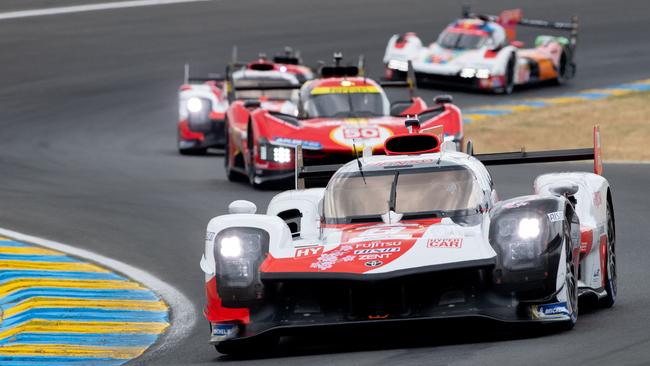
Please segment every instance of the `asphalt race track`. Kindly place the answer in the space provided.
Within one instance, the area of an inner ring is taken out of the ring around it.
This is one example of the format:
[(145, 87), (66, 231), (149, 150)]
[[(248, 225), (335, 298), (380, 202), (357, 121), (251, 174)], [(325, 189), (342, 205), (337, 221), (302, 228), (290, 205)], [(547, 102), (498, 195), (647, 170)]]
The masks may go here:
[[(29, 18), (0, 21), (0, 226), (79, 246), (147, 270), (181, 290), (194, 301), (198, 318), (203, 304), (203, 275), (199, 267), (205, 226), (211, 217), (224, 213), (228, 202), (241, 198), (251, 199), (263, 210), (275, 192), (261, 191), (226, 181), (220, 156), (180, 157), (176, 151), (177, 88), (182, 79), (182, 64), (190, 61), (197, 71), (220, 71), (230, 57), (232, 44), (238, 44), (242, 60), (264, 51), (270, 54), (287, 45), (300, 49), (305, 60), (330, 60), (332, 52), (339, 50), (351, 58), (365, 53), (371, 75), (380, 76), (384, 46), (392, 33), (414, 30), (430, 42), (445, 24), (460, 14), (460, 6), (454, 1), (385, 1), (226, 0)], [(558, 364), (625, 365), (647, 364), (650, 359), (650, 257), (647, 186), (650, 181), (650, 165), (605, 165), (605, 175), (612, 183), (618, 228), (619, 299), (614, 309), (581, 314), (577, 327), (571, 332), (549, 335), (494, 331), (491, 326), (433, 326), (414, 339), (398, 333), (383, 337), (315, 339), (286, 340), (278, 358), (234, 362), (220, 357), (208, 343), (208, 327), (200, 318), (191, 335), (177, 346), (144, 355), (132, 364), (209, 364), (222, 360), (232, 364), (335, 365), (341, 364), (444, 365)], [(633, 0), (615, 3), (608, 0), (482, 1), (480, 10), (496, 12), (507, 7), (522, 6), (527, 16), (564, 20), (574, 13), (580, 16), (580, 36), (577, 53), (578, 77), (567, 86), (521, 90), (514, 98), (546, 96), (646, 78), (650, 61), (647, 0)], [(493, 169), (502, 198), (529, 192), (535, 175), (552, 170), (589, 169), (588, 163), (574, 166), (550, 165)], [(505, 97), (452, 91), (459, 105), (467, 106), (505, 101)], [(0, 11), (21, 9), (14, 0)], [(429, 99), (440, 91), (421, 91)]]

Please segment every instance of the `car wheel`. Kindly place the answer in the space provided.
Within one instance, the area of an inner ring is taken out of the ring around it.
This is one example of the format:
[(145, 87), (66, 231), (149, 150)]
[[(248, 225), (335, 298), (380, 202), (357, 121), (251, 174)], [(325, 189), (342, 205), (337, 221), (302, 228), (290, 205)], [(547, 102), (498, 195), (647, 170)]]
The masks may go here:
[(607, 201), (607, 240), (606, 263), (606, 282), (605, 287), (607, 294), (601, 301), (602, 307), (612, 307), (616, 301), (617, 291), (617, 273), (616, 264), (615, 245), (616, 241), (615, 234), (615, 223), (612, 205), (609, 199)]
[(563, 330), (569, 330), (573, 328), (577, 322), (578, 312), (578, 290), (577, 275), (578, 271), (576, 267), (573, 255), (573, 245), (571, 241), (571, 235), (569, 221), (566, 221), (564, 230), (566, 255), (566, 270), (565, 277), (566, 305), (569, 312), (570, 319), (563, 322), (562, 327)]
[(232, 164), (230, 155), (229, 136), (230, 134), (228, 128), (228, 123), (227, 119), (224, 123), (224, 129), (225, 133), (224, 142), (224, 166), (226, 173), (227, 179), (230, 181), (237, 181), (238, 179), (237, 173), (232, 170), (231, 167)]
[(504, 76), (504, 85), (501, 90), (502, 94), (511, 94), (514, 89), (514, 75), (516, 59), (513, 53), (508, 60), (506, 68), (506, 72)]
[(567, 53), (563, 50), (560, 56), (560, 60), (558, 65), (557, 76), (555, 82), (558, 85), (563, 85), (568, 81), (569, 77), (569, 69), (570, 65), (569, 65)]
[(250, 184), (255, 188), (262, 188), (262, 184), (256, 182), (257, 175), (256, 171), (255, 162), (255, 139), (254, 132), (251, 126), (250, 121), (247, 130), (247, 144), (249, 153), (249, 157), (247, 167), (246, 165), (246, 170)]

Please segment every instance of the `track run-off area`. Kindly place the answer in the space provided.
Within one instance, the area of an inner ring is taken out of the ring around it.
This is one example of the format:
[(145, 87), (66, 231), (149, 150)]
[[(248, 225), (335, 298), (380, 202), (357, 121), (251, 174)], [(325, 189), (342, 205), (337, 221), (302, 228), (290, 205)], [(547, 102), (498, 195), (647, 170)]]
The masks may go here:
[[(255, 191), (249, 185), (227, 182), (221, 156), (181, 157), (176, 152), (177, 89), (182, 81), (184, 62), (189, 62), (197, 73), (221, 71), (230, 58), (232, 46), (237, 44), (241, 60), (253, 58), (260, 52), (271, 54), (288, 45), (300, 50), (304, 59), (313, 65), (339, 51), (352, 60), (364, 53), (370, 76), (381, 77), (381, 60), (387, 40), (395, 32), (416, 31), (425, 42), (433, 41), (441, 29), (460, 14), (460, 4), (416, 1), (361, 0), (357, 1), (241, 0), (237, 1), (200, 1), (0, 19), (2, 80), (0, 94), (0, 227), (61, 242), (86, 252), (87, 256), (38, 245), (19, 238), (0, 240), (0, 264), (19, 256), (62, 267), (55, 272), (78, 272), (89, 277), (74, 280), (134, 286), (130, 290), (148, 292), (153, 297), (145, 299), (120, 298), (115, 301), (146, 301), (162, 317), (120, 339), (98, 329), (83, 328), (96, 335), (76, 338), (79, 349), (91, 348), (93, 339), (102, 341), (107, 353), (94, 353), (90, 362), (122, 363), (140, 354), (149, 343), (154, 345), (129, 364), (184, 365), (211, 365), (217, 362), (252, 365), (375, 365), (466, 365), (553, 364), (628, 365), (645, 364), (650, 357), (650, 295), (647, 209), (650, 205), (646, 190), (650, 177), (649, 166), (605, 164), (604, 176), (612, 183), (617, 224), (619, 273), (619, 301), (613, 309), (582, 312), (575, 330), (545, 336), (496, 331), (489, 327), (447, 325), (425, 330), (424, 335), (396, 334), (392, 337), (307, 337), (282, 341), (280, 354), (272, 359), (230, 360), (219, 356), (207, 342), (209, 325), (202, 323), (203, 275), (199, 267), (206, 224), (214, 216), (225, 213), (229, 201), (249, 198), (263, 211), (276, 191)], [(450, 93), (462, 109), (568, 95), (647, 79), (650, 50), (647, 34), (647, 2), (639, 0), (616, 4), (606, 1), (504, 1), (469, 2), (477, 10), (493, 13), (519, 5), (529, 17), (562, 21), (577, 13), (580, 18), (576, 79), (561, 87), (525, 88), (508, 97), (454, 90), (418, 90), (428, 102), (435, 94)], [(3, 322), (0, 326), (0, 364), (7, 365), (2, 343), (15, 335), (8, 327), (40, 312), (49, 316), (89, 305), (81, 300), (42, 300), (33, 292), (23, 305), (2, 306)], [(545, 172), (574, 169), (589, 170), (590, 164), (558, 165), (492, 168), (501, 198), (532, 192), (532, 179)], [(20, 293), (1, 286), (22, 280), (55, 285), (69, 280), (62, 277), (38, 277), (50, 272), (0, 268), (0, 297)], [(46, 339), (47, 321), (27, 323), (20, 336), (27, 343), (60, 341), (81, 328), (63, 328)], [(7, 0), (0, 4), (0, 13), (42, 9), (53, 4), (43, 0)], [(104, 299), (93, 304), (101, 313), (143, 311), (108, 305)], [(58, 0), (57, 8), (98, 4), (106, 1)], [(90, 312), (74, 311), (76, 320), (92, 322)], [(47, 347), (12, 349), (34, 358), (33, 350), (46, 351)], [(523, 30), (522, 37), (529, 43), (538, 31)], [(109, 259), (129, 266), (109, 266)], [(573, 133), (569, 125), (561, 134)], [(607, 136), (602, 137), (606, 156)]]

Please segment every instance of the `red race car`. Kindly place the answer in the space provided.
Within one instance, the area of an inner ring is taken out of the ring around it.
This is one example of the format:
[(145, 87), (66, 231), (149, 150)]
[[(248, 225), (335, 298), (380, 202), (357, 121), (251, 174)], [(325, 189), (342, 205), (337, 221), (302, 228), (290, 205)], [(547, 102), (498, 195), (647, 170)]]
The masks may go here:
[[(206, 77), (189, 77), (189, 66), (185, 67), (185, 83), (180, 87), (179, 96), (178, 149), (181, 154), (205, 154), (208, 148), (224, 148), (226, 142), (224, 124), (225, 112), (229, 105), (224, 77), (217, 74), (210, 74)], [(276, 55), (271, 62), (262, 54), (258, 60), (245, 64), (234, 62), (228, 66), (228, 70), (237, 70), (232, 74), (232, 78), (248, 77), (247, 84), (255, 83), (254, 79), (294, 79), (300, 84), (313, 78), (312, 68), (302, 65), (301, 57), (290, 48), (286, 48), (284, 53)], [(256, 72), (262, 73), (256, 76)]]
[[(254, 88), (260, 94), (264, 90), (282, 94), (282, 102), (287, 103), (288, 92), (294, 92), (291, 98), (294, 110), (288, 107), (281, 111), (268, 109), (267, 103), (277, 103), (270, 94), (256, 99), (238, 96), (231, 104), (226, 113), (227, 143), (225, 158), (225, 167), (229, 180), (246, 179), (255, 187), (294, 177), (295, 155), (294, 151), (297, 144), (302, 146), (304, 163), (308, 166), (348, 162), (364, 149), (372, 149), (374, 154), (383, 154), (383, 143), (389, 136), (408, 132), (403, 121), (406, 115), (416, 115), (423, 129), (437, 127), (442, 129), (444, 139), (461, 145), (463, 140), (462, 117), (459, 109), (451, 103), (451, 96), (440, 96), (435, 99), (436, 105), (429, 108), (422, 99), (413, 95), (413, 83), (411, 78), (404, 82), (386, 82), (381, 84), (362, 75), (358, 66), (340, 66), (341, 57), (337, 54), (334, 66), (321, 67), (319, 78), (307, 82), (297, 90), (298, 86), (276, 85), (260, 85), (256, 88), (242, 86), (234, 79), (233, 93), (248, 92)], [(411, 93), (409, 100), (390, 103), (382, 87), (408, 87)]]

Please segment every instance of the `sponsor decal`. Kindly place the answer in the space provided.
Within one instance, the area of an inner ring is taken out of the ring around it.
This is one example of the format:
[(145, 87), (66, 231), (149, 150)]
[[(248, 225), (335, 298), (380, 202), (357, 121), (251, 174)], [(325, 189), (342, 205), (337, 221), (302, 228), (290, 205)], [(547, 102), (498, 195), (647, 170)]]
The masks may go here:
[(320, 87), (316, 87), (311, 90), (311, 95), (334, 94), (359, 93), (380, 93), (379, 89), (375, 86), (370, 85), (364, 86), (355, 86), (352, 85), (348, 86), (342, 86)]
[(557, 212), (552, 212), (547, 214), (548, 217), (551, 222), (555, 222), (562, 221), (564, 220), (564, 216), (562, 212), (560, 211), (555, 211)]
[(322, 246), (313, 246), (315, 247), (298, 248), (295, 250), (294, 257), (298, 258), (301, 257), (311, 256), (319, 254), (322, 252), (323, 248)]
[(222, 341), (236, 336), (238, 328), (236, 324), (213, 324), (212, 334), (213, 340), (218, 341)]
[[(400, 241), (370, 241), (372, 242), (354, 244), (354, 248), (357, 249), (382, 248), (391, 247), (398, 247), (403, 243)], [(393, 251), (400, 251), (400, 248), (395, 248), (398, 249)]]
[(385, 259), (389, 259), (392, 255), (394, 253), (384, 253), (380, 254), (371, 254), (359, 255), (358, 259), (362, 261), (365, 260)]
[(570, 315), (566, 302), (560, 302), (556, 303), (537, 305), (533, 305), (532, 308), (533, 317), (537, 319), (567, 319)]
[(348, 262), (353, 261), (356, 257), (353, 255), (347, 255), (353, 248), (349, 245), (343, 245), (336, 250), (330, 252), (322, 253), (317, 259), (317, 260), (310, 265), (310, 268), (314, 268), (320, 270), (326, 270), (331, 268), (335, 264), (339, 262)]
[(428, 238), (426, 248), (453, 248), (455, 249), (462, 248), (463, 238), (447, 238), (445, 239), (429, 239)]
[(383, 243), (377, 239), (387, 238), (404, 239), (409, 239), (413, 236), (407, 231), (407, 226), (401, 225), (399, 226), (385, 226), (373, 227), (368, 229), (364, 229), (353, 237), (349, 237), (348, 241), (352, 243), (357, 242), (373, 240), (379, 245), (378, 243)]
[(356, 250), (355, 249), (354, 254), (375, 254), (388, 253), (399, 252), (401, 249), (398, 247), (385, 247), (387, 248), (366, 249)]
[(206, 237), (205, 240), (208, 241), (212, 241), (214, 238), (216, 234), (215, 232), (209, 231), (206, 233)]
[(284, 145), (295, 147), (295, 146), (302, 145), (303, 149), (314, 150), (318, 150), (322, 149), (322, 144), (317, 141), (313, 141), (297, 139), (280, 137), (275, 137), (271, 140), (273, 144)]
[(377, 260), (373, 260), (365, 263), (365, 266), (370, 267), (375, 267), (380, 266), (384, 263), (381, 261)]
[(330, 137), (333, 141), (344, 146), (352, 147), (353, 145), (360, 149), (364, 146), (374, 147), (381, 146), (388, 137), (392, 136), (392, 132), (387, 128), (377, 125), (358, 126), (352, 125), (344, 125), (335, 129), (331, 132)]

